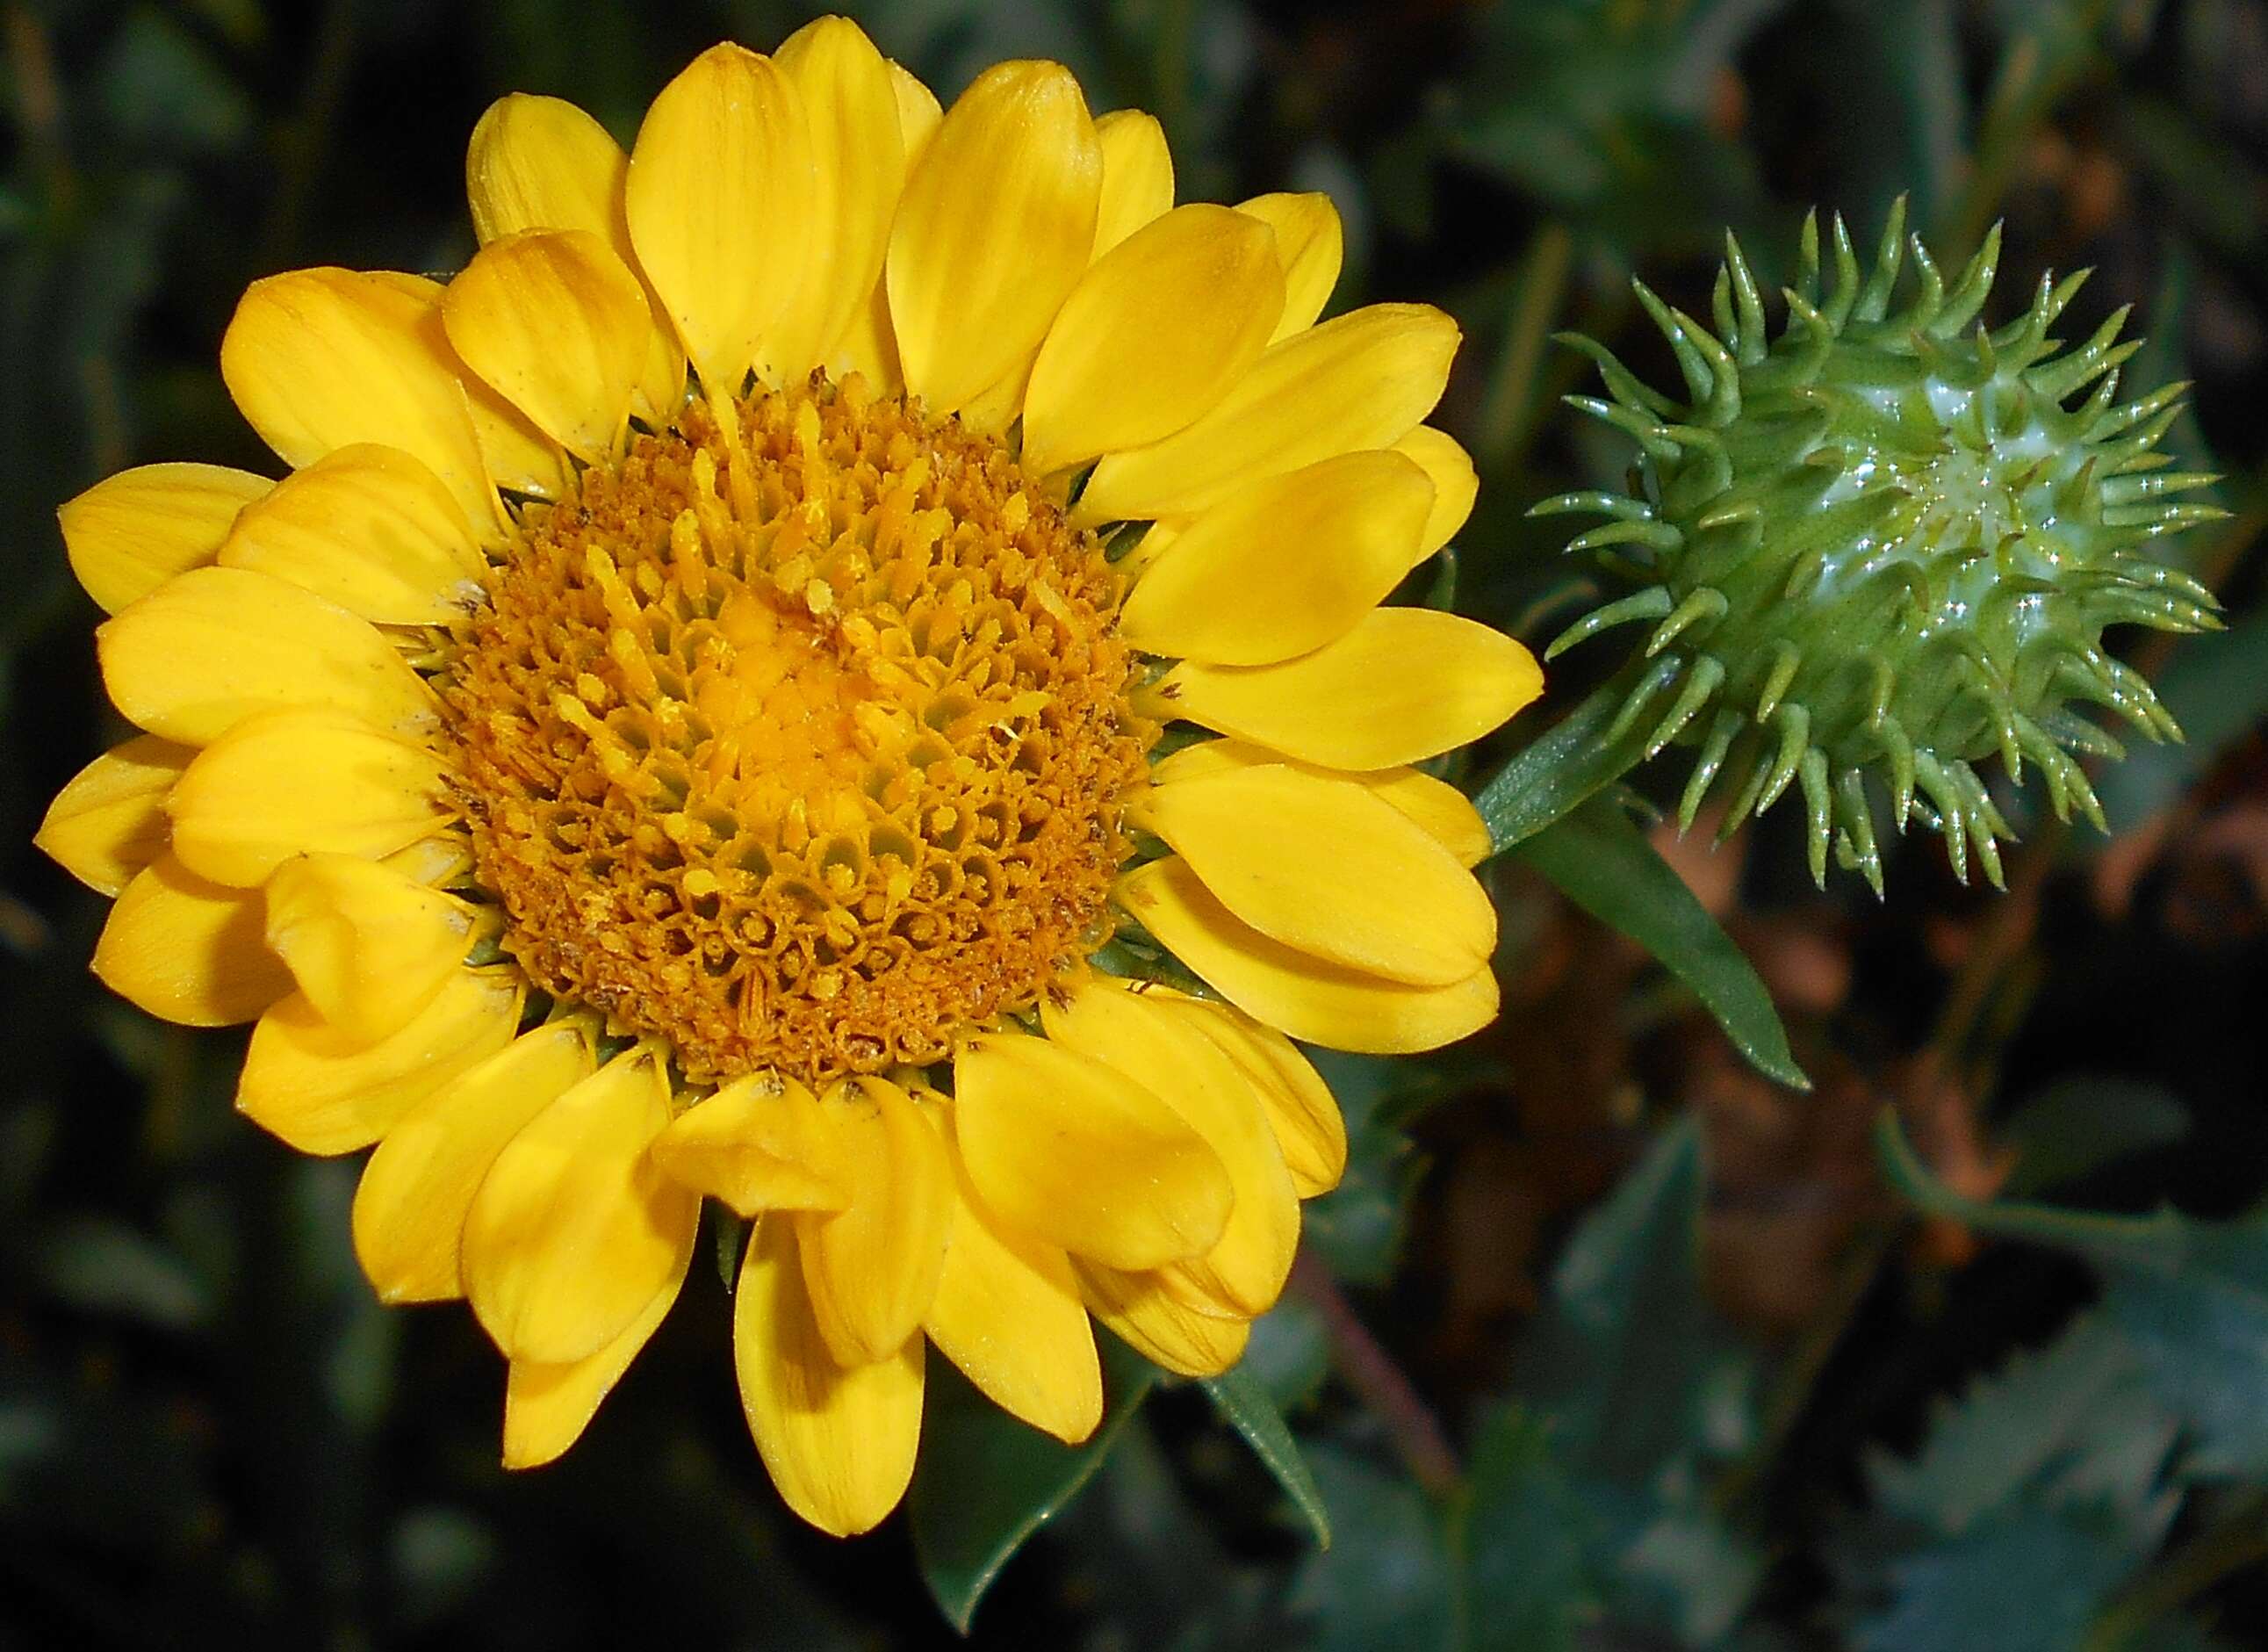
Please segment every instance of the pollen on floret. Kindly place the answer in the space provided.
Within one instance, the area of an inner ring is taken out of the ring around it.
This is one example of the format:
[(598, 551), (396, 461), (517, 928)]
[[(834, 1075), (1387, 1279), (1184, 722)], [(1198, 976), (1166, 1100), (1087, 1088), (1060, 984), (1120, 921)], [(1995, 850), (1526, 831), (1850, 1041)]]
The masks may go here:
[(1127, 709), (1135, 656), (1112, 632), (1123, 581), (1092, 535), (1071, 528), (999, 441), (867, 390), (857, 376), (755, 395), (734, 406), (737, 434), (696, 406), (668, 433), (638, 435), (617, 463), (589, 468), (568, 498), (524, 507), (521, 543), (454, 642), (443, 683), (481, 879), (510, 912), (507, 946), (534, 982), (557, 997), (601, 1009), (623, 1033), (667, 1037), (687, 1077), (702, 1081), (770, 1068), (813, 1080), (942, 1058), (956, 1029), (1027, 1008), (1107, 933), (1109, 883), (1127, 850), (1117, 801), (1143, 775), (1156, 730)]

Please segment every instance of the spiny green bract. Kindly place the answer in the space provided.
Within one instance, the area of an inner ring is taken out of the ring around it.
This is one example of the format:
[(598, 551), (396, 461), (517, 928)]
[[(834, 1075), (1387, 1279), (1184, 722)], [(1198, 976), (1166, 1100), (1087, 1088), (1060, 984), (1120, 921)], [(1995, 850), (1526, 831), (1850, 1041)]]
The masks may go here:
[(1623, 702), (1602, 739), (1641, 762), (1675, 741), (1700, 747), (1679, 817), (1688, 826), (1713, 786), (1730, 791), (1726, 834), (1797, 785), (1808, 808), (1810, 870), (1822, 884), (1829, 843), (1881, 893), (1881, 864), (1867, 775), (1878, 777), (1897, 830), (1916, 818), (1942, 831), (1955, 873), (1965, 881), (1970, 855), (1999, 884), (1999, 840), (2013, 835), (1972, 764), (1997, 752), (2014, 779), (2036, 763), (2060, 818), (2075, 808), (2101, 827), (2102, 808), (2073, 754), (2122, 756), (2117, 741), (2069, 709), (2073, 700), (2109, 706), (2154, 741), (2180, 733), (2145, 680), (2101, 649), (2102, 629), (2124, 622), (2181, 632), (2219, 626), (2210, 591), (2145, 554), (2152, 539), (2225, 513), (2174, 497), (2216, 478), (2174, 469), (2155, 447), (2178, 413), (2179, 383), (2117, 404), (2118, 367), (2139, 342), (2116, 343), (2125, 310), (2064, 355), (2048, 330), (2086, 276), (2042, 279), (2028, 313), (1995, 332), (1978, 321), (1995, 276), (1999, 228), (1949, 287), (1917, 236), (1911, 242), (1916, 290), (1893, 310), (1906, 240), (1900, 201), (1865, 277), (1839, 215), (1832, 226), (1833, 289), (1822, 298), (1816, 216), (1807, 221), (1786, 328), (1772, 342), (1753, 273), (1732, 238), (1715, 289), (1713, 332), (1637, 284), (1638, 296), (1672, 347), (1691, 399), (1683, 405), (1642, 384), (1605, 347), (1578, 335), (1562, 339), (1595, 359), (1611, 400), (1569, 400), (1631, 436), (1641, 450), (1631, 495), (1580, 491), (1545, 501), (1535, 513), (1600, 512), (1613, 520), (1573, 540), (1638, 588), (1563, 631), (1546, 657), (1619, 623), (1653, 621), (1651, 636), (1616, 683)]

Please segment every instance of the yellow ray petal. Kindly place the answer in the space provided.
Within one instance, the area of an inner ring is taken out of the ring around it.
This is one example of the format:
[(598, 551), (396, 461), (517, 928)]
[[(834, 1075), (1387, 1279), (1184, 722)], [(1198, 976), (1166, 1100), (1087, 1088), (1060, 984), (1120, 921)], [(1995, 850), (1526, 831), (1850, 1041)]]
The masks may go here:
[(1416, 426), (1440, 400), (1460, 337), (1455, 322), (1438, 309), (1420, 305), (1375, 305), (1351, 313), (1274, 343), (1220, 403), (1196, 423), (1150, 446), (1108, 455), (1094, 468), (1072, 516), (1078, 525), (1190, 513), (1251, 480), (1300, 468), (1343, 453), (1388, 446)]
[(224, 380), (246, 418), (276, 453), (294, 467), (308, 465), (341, 447), (367, 442), (395, 446), (423, 462), (447, 486), (468, 521), (485, 525), (494, 518), (494, 494), (456, 361), (442, 331), (438, 297), (407, 279), (328, 268), (294, 271), (257, 281), (246, 291), (223, 340), (220, 359)]
[(934, 92), (896, 61), (887, 62), (907, 166), (910, 166), (925, 150), (943, 121), (943, 108)]
[(1294, 1037), (1334, 1048), (1373, 1053), (1407, 1053), (1440, 1047), (1474, 1032), (1494, 1018), (1499, 997), (1492, 971), (1484, 968), (1465, 981), (1447, 987), (1416, 987), (1387, 981), (1308, 957), (1242, 924), (1219, 902), (1184, 862), (1172, 858), (1147, 864), (1122, 880), (1116, 897), (1123, 907), (1202, 979), (1256, 1020)]
[(401, 1029), (373, 1044), (352, 1037), (323, 1020), (303, 993), (284, 998), (260, 1018), (247, 1051), (235, 1104), (239, 1111), (300, 1152), (324, 1156), (350, 1152), (378, 1139), (413, 1107), (460, 1073), (502, 1049), (514, 1034), (520, 1011), (525, 983), (514, 970), (457, 970), (421, 1013)]
[[(903, 381), (889, 309), (886, 271), (878, 273), (868, 294), (833, 346), (827, 368), (838, 383), (850, 372), (859, 372), (878, 395), (894, 395), (902, 388)], [(894, 60), (887, 64), (896, 107), (904, 159), (904, 171), (907, 175), (942, 121), (942, 110), (933, 92)]]
[(909, 176), (893, 229), (886, 274), (893, 322), (908, 387), (935, 414), (950, 413), (999, 380), (1039, 343), (1091, 255), (1101, 174), (1101, 151), (1077, 83), (1062, 65), (1011, 61), (984, 70), (954, 105)]
[(1469, 869), (1492, 852), (1487, 830), (1469, 799), (1454, 786), (1406, 765), (1353, 772), (1302, 762), (1249, 741), (1227, 738), (1197, 741), (1153, 764), (1150, 777), (1158, 785), (1232, 770), (1280, 763), (1319, 777), (1339, 778), (1360, 785), (1410, 817)]
[(464, 958), (472, 931), (471, 913), (465, 905), (401, 872), (368, 860), (329, 853), (292, 857), (277, 867), (266, 885), (268, 945), (291, 970), (300, 990), (321, 1016), (350, 1037), (373, 1042), (398, 1029), (434, 998)]
[(688, 1246), (683, 1265), (622, 1332), (600, 1350), (582, 1360), (563, 1365), (547, 1365), (515, 1361), (509, 1364), (503, 1438), (503, 1466), (509, 1470), (534, 1469), (557, 1459), (580, 1437), (600, 1406), (662, 1323), (680, 1294), (692, 1250)]
[(469, 836), (459, 826), (452, 826), (382, 859), (380, 862), (433, 888), (447, 887), (466, 881), (473, 868)]
[[(519, 232), (540, 229), (581, 230), (600, 237), (625, 265), (637, 270), (624, 204), (629, 159), (596, 120), (570, 102), (516, 92), (493, 103), (475, 127), (467, 156), (468, 193), (478, 239), (484, 244)], [(649, 301), (650, 321), (637, 404), (642, 416), (666, 423), (682, 398), (685, 363), (662, 306), (639, 271), (640, 284)]]
[(734, 1302), (734, 1364), (747, 1425), (768, 1471), (785, 1502), (803, 1519), (830, 1535), (848, 1536), (871, 1530), (895, 1508), (911, 1478), (919, 1439), (924, 1369), (923, 1339), (917, 1335), (887, 1360), (847, 1368), (836, 1363), (820, 1332), (802, 1278), (792, 1221), (775, 1217), (758, 1221), (740, 1272)]
[(768, 1209), (839, 1211), (850, 1201), (853, 1177), (843, 1154), (843, 1143), (814, 1093), (796, 1080), (766, 1073), (733, 1080), (680, 1114), (657, 1139), (652, 1151), (658, 1166), (688, 1187), (718, 1198), (746, 1218)]
[(1286, 294), (1283, 312), (1271, 335), (1271, 343), (1313, 326), (1336, 285), (1344, 257), (1343, 225), (1337, 210), (1327, 194), (1311, 193), (1269, 193), (1241, 203), (1236, 209), (1267, 222), (1276, 232), (1277, 249), (1285, 273)]
[(1233, 1007), (1197, 999), (1182, 999), (1186, 1014), (1237, 1063), (1260, 1098), (1300, 1198), (1312, 1198), (1337, 1187), (1344, 1171), (1348, 1146), (1344, 1117), (1329, 1088), (1308, 1060), (1287, 1037)]
[(1175, 1297), (1152, 1274), (1123, 1272), (1076, 1258), (1073, 1264), (1093, 1316), (1145, 1358), (1167, 1370), (1189, 1377), (1215, 1376), (1238, 1362), (1249, 1339), (1249, 1321), (1198, 1312)]
[(621, 1335), (673, 1277), (681, 1277), (698, 1226), (699, 1196), (659, 1172), (646, 1149), (671, 1117), (668, 1082), (656, 1051), (644, 1047), (615, 1058), (564, 1094), (519, 1131), (499, 1154), (475, 1196), (464, 1225), (460, 1263), (467, 1295), (481, 1324), (510, 1360), (556, 1365), (585, 1359)]
[(1165, 549), (1146, 560), (1122, 613), (1121, 630), (1130, 643), (1152, 653), (1232, 666), (1265, 665), (1310, 652), (1351, 631), (1407, 574), (1432, 503), (1432, 485), (1417, 464), (1396, 453), (1370, 450), (1336, 457), (1237, 490), (1182, 526)]
[(449, 284), (442, 310), (449, 341), (465, 364), (554, 439), (588, 462), (601, 460), (611, 451), (644, 374), (652, 320), (644, 290), (631, 271), (601, 238), (580, 230), (533, 230), (490, 241)]
[(1219, 1243), (1207, 1252), (1158, 1270), (1164, 1288), (1198, 1310), (1251, 1317), (1272, 1307), (1288, 1276), (1300, 1229), (1298, 1197), (1260, 1099), (1241, 1070), (1178, 1004), (1148, 996), (1109, 977), (1090, 976), (1061, 999), (1042, 1000), (1042, 1023), (1049, 1037), (1154, 1086), (1220, 1156), (1234, 1188), (1234, 1206)]
[(931, 1339), (987, 1398), (1019, 1419), (1071, 1444), (1087, 1439), (1101, 1420), (1103, 1400), (1099, 1361), (1091, 1326), (1065, 1252), (1003, 1223), (985, 1207), (954, 1153), (957, 1203), (942, 1272), (923, 1324)]
[(245, 508), (217, 553), (221, 565), (260, 573), (304, 589), (375, 624), (444, 625), (461, 617), (476, 600), (488, 566), (464, 514), (446, 486), (421, 461), (397, 449), (364, 444), (339, 449), (287, 477), (265, 497)]
[(843, 17), (821, 17), (788, 37), (776, 54), (779, 69), (798, 88), (810, 123), (814, 173), (813, 215), (805, 230), (809, 250), (800, 290), (791, 310), (775, 321), (778, 366), (786, 381), (798, 381), (827, 359), (879, 280), (906, 166), (897, 92), (889, 65), (858, 26)]
[(475, 441), (489, 478), (499, 488), (548, 498), (557, 497), (566, 475), (558, 446), (518, 409), (465, 366), (448, 343), (443, 313), (446, 288), (426, 276), (379, 271), (374, 277), (416, 299), (424, 308), (423, 329), (456, 378), (470, 417)]
[(1130, 808), (1129, 819), (1173, 846), (1222, 904), (1244, 923), (1309, 956), (1413, 985), (1451, 986), (1483, 968), (1494, 952), (1495, 910), (1477, 882), (1450, 852), (1402, 812), (1353, 782), (1280, 765), (1256, 765), (1153, 785)]
[(1140, 229), (1173, 209), (1174, 191), (1174, 165), (1162, 127), (1154, 115), (1127, 108), (1096, 117), (1094, 127), (1102, 154), (1102, 181), (1091, 257), (1099, 259)]
[(110, 911), (94, 951), (92, 970), (111, 990), (153, 1016), (184, 1025), (214, 1027), (251, 1021), (293, 989), (289, 971), (265, 945), (262, 904), (258, 895), (215, 885), (192, 874), (168, 852), (135, 875)]
[(186, 572), (101, 625), (95, 635), (106, 687), (121, 712), (149, 731), (183, 744), (204, 746), (252, 715), (290, 707), (329, 707), (405, 737), (421, 736), (438, 724), (438, 702), (388, 641), (365, 621), (293, 584), (240, 568), (205, 567)]
[(1282, 301), (1282, 278), (1268, 228), (1248, 217), (1219, 206), (1197, 204), (1175, 209), (1131, 233), (1093, 264), (1067, 295), (1038, 353), (1024, 402), (1023, 463), (1032, 474), (1045, 475), (1114, 451), (1150, 444), (1185, 426), (1218, 402), (1258, 358)]
[(622, 196), (629, 160), (600, 122), (573, 103), (550, 97), (513, 92), (490, 105), (474, 129), (466, 156), (467, 195), (476, 234), (482, 245), (531, 229), (579, 229), (615, 239), (619, 230), (618, 252), (629, 247)]
[(239, 470), (206, 464), (168, 462), (133, 468), (107, 477), (59, 507), (58, 518), (70, 565), (80, 584), (106, 612), (115, 614), (180, 572), (212, 561), (240, 510), (274, 486), (269, 479)]
[(1036, 358), (1036, 350), (1018, 360), (1003, 378), (963, 404), (958, 417), (964, 427), (982, 434), (1003, 436), (1023, 413), (1024, 401)]
[(839, 1362), (849, 1366), (890, 1358), (916, 1333), (933, 1296), (945, 1257), (954, 1204), (950, 1167), (940, 1139), (915, 1101), (895, 1083), (862, 1077), (836, 1085), (822, 1101), (830, 1127), (841, 1139), (842, 1158), (850, 1185), (850, 1203), (839, 1213), (808, 1213), (796, 1219), (806, 1283), (822, 1337)]
[(381, 1300), (392, 1302), (445, 1300), (460, 1296), (460, 1250), (465, 1218), (482, 1181), (504, 1147), (549, 1103), (596, 1071), (589, 1029), (581, 1021), (561, 1021), (536, 1028), (474, 1064), (414, 1104), (390, 1125), (362, 1173), (354, 1201), (351, 1228), (357, 1258)]
[(239, 726), (191, 762), (169, 798), (175, 852), (201, 876), (245, 888), (260, 884), (287, 858), (311, 851), (378, 859), (399, 850), (442, 828), (447, 819), (443, 764), (433, 752), (387, 735), (350, 715), (328, 710), (269, 712)]
[(1471, 458), (1454, 439), (1433, 427), (1420, 424), (1394, 444), (1393, 451), (1404, 454), (1423, 468), (1434, 485), (1434, 500), (1411, 565), (1438, 552), (1454, 538), (1469, 518), (1477, 497), (1478, 478)]
[(770, 356), (772, 322), (795, 300), (807, 261), (806, 235), (815, 186), (809, 129), (798, 92), (772, 61), (726, 42), (704, 51), (658, 95), (644, 119), (630, 160), (626, 191), (627, 217), (640, 266), (661, 299), (682, 346), (711, 396), (737, 395), (752, 368), (769, 384), (780, 383), (779, 363)]
[(1280, 749), (1307, 762), (1352, 771), (1384, 768), (1440, 755), (1496, 728), (1542, 691), (1541, 669), (1524, 645), (1473, 621), (1430, 609), (1386, 607), (1368, 613), (1347, 634), (1307, 655), (1278, 664), (1248, 667), (1219, 667), (1188, 660), (1174, 667), (1150, 694), (1152, 710)]
[(114, 897), (166, 851), (170, 833), (164, 798), (195, 752), (149, 734), (124, 741), (89, 763), (52, 800), (33, 844), (90, 888)]
[(1005, 1222), (1053, 1244), (1123, 1266), (1149, 1267), (1200, 1254), (1218, 1243), (1233, 1201), (1233, 1186), (1219, 1156), (1177, 1112), (1142, 1083), (1076, 1051), (1016, 1033), (988, 1033), (964, 1040), (955, 1058), (955, 1121), (961, 1156), (984, 1203)]

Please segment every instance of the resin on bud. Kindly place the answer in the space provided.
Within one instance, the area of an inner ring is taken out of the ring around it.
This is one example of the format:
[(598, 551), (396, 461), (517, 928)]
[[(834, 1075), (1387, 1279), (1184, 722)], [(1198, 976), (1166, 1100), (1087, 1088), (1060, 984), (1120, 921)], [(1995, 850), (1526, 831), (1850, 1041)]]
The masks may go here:
[(2118, 370), (2139, 341), (2118, 342), (2124, 309), (2069, 351), (2049, 331), (2085, 277), (2042, 278), (2028, 311), (1995, 331), (1980, 318), (1994, 280), (1999, 230), (1949, 283), (1905, 224), (1901, 200), (1865, 273), (1838, 215), (1824, 283), (1816, 217), (1808, 220), (1783, 332), (1770, 339), (1762, 295), (1738, 245), (1729, 237), (1709, 326), (1635, 288), (1675, 354), (1689, 398), (1682, 402), (1644, 384), (1596, 341), (1562, 336), (1597, 362), (1609, 398), (1569, 398), (1638, 444), (1630, 493), (1573, 492), (1543, 502), (1534, 513), (1596, 513), (1609, 520), (1573, 540), (1631, 589), (1560, 633), (1545, 658), (1621, 624), (1646, 621), (1645, 639), (1609, 687), (1620, 702), (1600, 737), (1612, 767), (1632, 767), (1674, 743), (1698, 747), (1678, 817), (1688, 827), (1712, 793), (1728, 798), (1724, 836), (1793, 792), (1807, 810), (1810, 870), (1822, 884), (1829, 848), (1881, 893), (1878, 799), (1896, 831), (1916, 820), (1941, 831), (1955, 873), (1965, 881), (1971, 859), (1997, 886), (2009, 828), (1976, 767), (1996, 755), (2016, 782), (2036, 763), (2058, 816), (2103, 817), (2079, 756), (2120, 756), (2118, 741), (2077, 711), (2103, 706), (2154, 741), (2180, 733), (2145, 679), (2103, 651), (2104, 628), (2126, 623), (2179, 632), (2219, 628), (2215, 598), (2192, 577), (2152, 559), (2152, 541), (2226, 513), (2180, 497), (2216, 479), (2179, 468), (2157, 446), (2179, 412), (2180, 383), (2121, 402)]

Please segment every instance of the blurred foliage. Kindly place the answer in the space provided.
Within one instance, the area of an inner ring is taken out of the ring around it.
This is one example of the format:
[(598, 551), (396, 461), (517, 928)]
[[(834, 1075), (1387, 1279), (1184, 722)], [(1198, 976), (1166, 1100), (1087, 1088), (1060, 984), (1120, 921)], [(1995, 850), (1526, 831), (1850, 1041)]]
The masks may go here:
[[(725, 1298), (706, 1272), (580, 1446), (557, 1468), (510, 1479), (495, 1465), (499, 1368), (465, 1314), (379, 1311), (347, 1249), (350, 1165), (298, 1161), (230, 1112), (237, 1038), (158, 1027), (107, 998), (83, 971), (102, 908), (27, 846), (43, 801), (118, 726), (102, 702), (51, 511), (103, 472), (157, 457), (261, 464), (213, 370), (218, 335), (249, 279), (299, 262), (449, 270), (471, 247), (457, 187), (472, 121), (508, 88), (574, 97), (627, 139), (652, 92), (714, 38), (773, 42), (808, 13), (773, 1), (0, 0), (8, 140), (0, 217), (0, 1644), (328, 1647), (952, 1644), (1123, 1647), (2193, 1648), (2257, 1643), (2268, 1611), (2268, 1154), (2257, 993), (2268, 948), (2268, 620), (2256, 549), (2268, 502), (2268, 7), (2255, 0), (1508, 0), (1303, 8), (1261, 0), (877, 0), (858, 18), (947, 96), (994, 58), (1044, 54), (1073, 65), (1098, 108), (1140, 104), (1167, 122), (1187, 198), (1327, 188), (1350, 228), (1345, 305), (1386, 297), (1443, 303), (1468, 334), (1442, 422), (1476, 453), (1486, 485), (1452, 579), (1421, 574), (1410, 591), (1541, 639), (1597, 594), (1529, 503), (1617, 478), (1622, 454), (1554, 409), (1588, 367), (1549, 336), (1580, 327), (1662, 377), (1627, 277), (1697, 310), (1724, 228), (1771, 256), (1815, 203), (1870, 226), (1900, 190), (1949, 257), (2004, 217), (2011, 291), (2049, 267), (2095, 266), (2073, 334), (2134, 300), (2154, 337), (2131, 382), (2195, 378), (2195, 408), (2168, 446), (2220, 471), (2230, 521), (2173, 546), (2228, 602), (2226, 635), (2132, 648), (2191, 735), (2102, 774), (2113, 837), (2065, 831), (2020, 794), (2007, 896), (1958, 889), (1932, 852), (1903, 853), (1889, 906), (1845, 880), (1812, 892), (1782, 820), (1711, 855), (1602, 801), (1495, 866), (1506, 1015), (1472, 1044), (1418, 1062), (1325, 1058), (1354, 1142), (1346, 1185), (1313, 1206), (1295, 1287), (1229, 1382), (1177, 1386), (1114, 1347), (1110, 1423), (1083, 1451), (1042, 1442), (936, 1375), (926, 1460), (907, 1511), (870, 1540), (836, 1545), (784, 1516), (753, 1458), (731, 1390)], [(1490, 773), (1588, 690), (1580, 660), (1460, 778)]]

